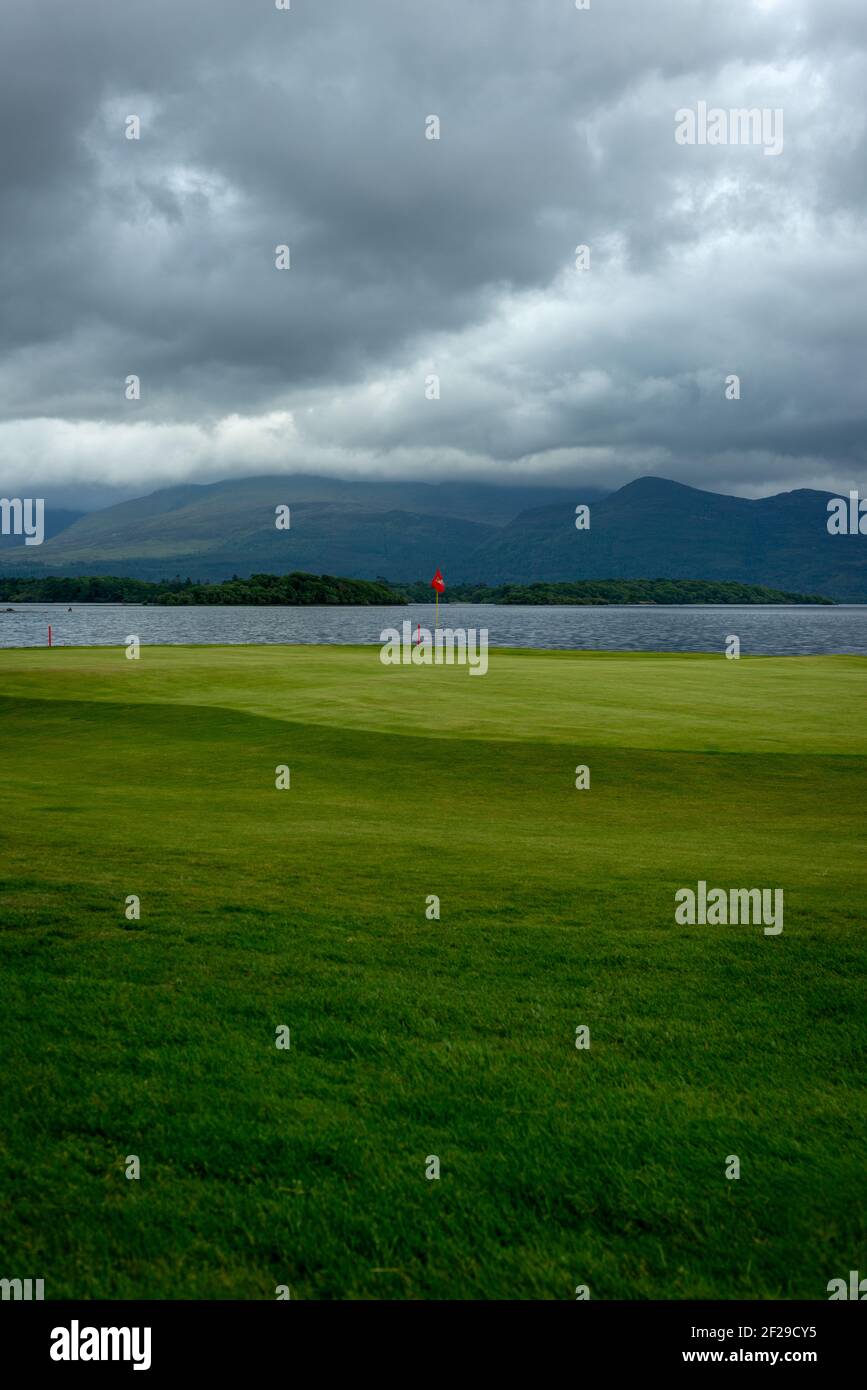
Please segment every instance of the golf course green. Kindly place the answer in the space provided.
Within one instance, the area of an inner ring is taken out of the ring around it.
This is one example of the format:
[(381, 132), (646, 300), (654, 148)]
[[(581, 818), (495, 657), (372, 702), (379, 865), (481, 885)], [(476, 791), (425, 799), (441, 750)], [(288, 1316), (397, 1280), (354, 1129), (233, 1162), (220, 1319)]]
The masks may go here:
[[(866, 658), (491, 651), (488, 675), (473, 680), (465, 667), (383, 667), (376, 647), (144, 647), (134, 662), (119, 648), (0, 650), (3, 745), (0, 1171), (0, 1277), (44, 1278), (46, 1298), (274, 1299), (280, 1285), (295, 1299), (572, 1299), (583, 1285), (592, 1299), (827, 1298), (827, 1281), (867, 1267), (865, 1204), (867, 997), (865, 814), (867, 799)], [(676, 925), (675, 892), (698, 884), (784, 890), (785, 930), (769, 937), (759, 925)], [(589, 767), (589, 789), (576, 789), (576, 767)]]

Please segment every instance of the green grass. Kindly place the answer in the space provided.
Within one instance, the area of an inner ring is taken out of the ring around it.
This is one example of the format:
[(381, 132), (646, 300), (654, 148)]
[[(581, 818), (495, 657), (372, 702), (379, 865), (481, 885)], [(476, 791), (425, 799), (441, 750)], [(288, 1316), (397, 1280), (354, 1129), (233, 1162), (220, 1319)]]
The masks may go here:
[[(145, 648), (138, 663), (114, 649), (0, 651), (4, 754), (0, 1142), (0, 1276), (45, 1278), (47, 1297), (270, 1298), (285, 1283), (294, 1298), (570, 1298), (586, 1282), (593, 1298), (815, 1298), (867, 1258), (864, 1209), (865, 1095), (864, 807), (867, 797), (864, 659), (494, 652), (484, 679), (459, 668), (382, 668), (375, 648)], [(771, 939), (757, 927), (676, 927), (673, 893), (701, 878), (718, 885), (785, 889), (785, 932)], [(126, 895), (141, 896), (142, 922), (124, 921)], [(274, 790), (274, 767), (291, 765), (292, 790)], [(574, 790), (576, 764), (590, 764), (591, 791)], [(141, 1157), (141, 1181), (124, 1178), (126, 1154)], [(425, 919), (426, 895), (441, 896), (441, 921)], [(291, 1027), (291, 1051), (274, 1048), (277, 1025)], [(574, 1049), (579, 1023), (591, 1027), (591, 1050)], [(441, 1158), (441, 1180), (424, 1179), (429, 1154)], [(729, 1154), (741, 1158), (739, 1181), (723, 1176)]]

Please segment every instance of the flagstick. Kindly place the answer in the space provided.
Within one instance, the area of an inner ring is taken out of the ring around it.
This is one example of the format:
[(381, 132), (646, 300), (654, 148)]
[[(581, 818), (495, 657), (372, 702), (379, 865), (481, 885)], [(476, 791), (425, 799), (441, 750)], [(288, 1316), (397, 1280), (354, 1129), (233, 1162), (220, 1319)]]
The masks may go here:
[(435, 590), (436, 596), (436, 614), (435, 627), (438, 631), (438, 609), (439, 589)]

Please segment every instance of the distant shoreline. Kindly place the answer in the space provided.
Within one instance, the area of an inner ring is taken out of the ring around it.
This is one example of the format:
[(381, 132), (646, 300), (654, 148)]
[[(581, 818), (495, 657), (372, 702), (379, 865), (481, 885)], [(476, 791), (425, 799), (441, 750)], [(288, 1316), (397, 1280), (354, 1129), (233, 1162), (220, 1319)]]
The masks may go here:
[[(287, 575), (255, 575), (212, 584), (199, 584), (179, 579), (160, 583), (113, 576), (97, 576), (0, 579), (0, 613), (33, 603), (84, 604), (123, 604), (159, 607), (328, 607), (332, 606), (389, 607), (419, 604), (434, 606), (435, 596), (427, 581), (399, 585), (384, 579), (369, 581), (297, 572)], [(835, 601), (823, 595), (798, 593), (760, 585), (747, 585), (731, 581), (660, 579), (615, 579), (489, 586), (485, 584), (459, 583), (447, 587), (439, 602), (446, 610), (450, 604), (486, 604), (494, 606), (578, 607), (837, 606)]]
[[(473, 600), (453, 600), (451, 605), (440, 603), (441, 612), (447, 612), (449, 607), (475, 607), (604, 608), (646, 608), (660, 609), (734, 607), (772, 608), (865, 607), (865, 603), (826, 601), (807, 598), (774, 602), (745, 602), (741, 600), (690, 602), (611, 602), (607, 601), (587, 602), (566, 601), (523, 604)], [(258, 608), (269, 607), (301, 610), (314, 607), (380, 607), (384, 608), (434, 606), (417, 600), (407, 600), (401, 603), (374, 605), (249, 604), (208, 604), (163, 605), (144, 601), (116, 600), (81, 600), (69, 607), (71, 612), (88, 607), (118, 607), (132, 609), (162, 609), (166, 607), (181, 607), (201, 612), (216, 607)], [(0, 617), (23, 613), (38, 607), (65, 607), (65, 600), (22, 600), (13, 607), (0, 607)]]

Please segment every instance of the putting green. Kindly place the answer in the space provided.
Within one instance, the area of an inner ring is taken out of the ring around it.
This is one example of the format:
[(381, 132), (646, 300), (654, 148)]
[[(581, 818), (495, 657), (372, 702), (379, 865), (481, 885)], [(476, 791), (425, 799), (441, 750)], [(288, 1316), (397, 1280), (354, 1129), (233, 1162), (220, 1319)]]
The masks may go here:
[[(3, 1059), (0, 1236), (7, 1276), (45, 1277), (47, 1297), (269, 1298), (285, 1283), (296, 1298), (568, 1298), (584, 1283), (594, 1298), (827, 1297), (826, 1283), (864, 1262), (863, 1155), (867, 1136), (863, 822), (866, 786), (863, 657), (762, 658), (493, 650), (483, 679), (459, 667), (383, 668), (376, 647), (145, 647), (137, 663), (107, 648), (0, 651), (0, 706), (4, 726)], [(676, 926), (673, 894), (698, 882), (785, 890), (785, 931), (771, 939), (757, 926)], [(575, 790), (576, 765), (590, 766), (590, 790)], [(291, 789), (275, 790), (275, 768), (291, 767)], [(142, 902), (139, 922), (123, 915), (130, 894)], [(124, 1177), (131, 1154), (141, 1159), (141, 1180)], [(575, 1049), (577, 1026), (590, 1028), (590, 1049)], [(291, 1048), (275, 1048), (277, 1027), (290, 1028)], [(740, 1179), (724, 1176), (730, 1155), (740, 1158)], [(425, 1178), (430, 1155), (440, 1158), (440, 1179)], [(430, 896), (440, 898), (440, 920), (425, 916)]]

